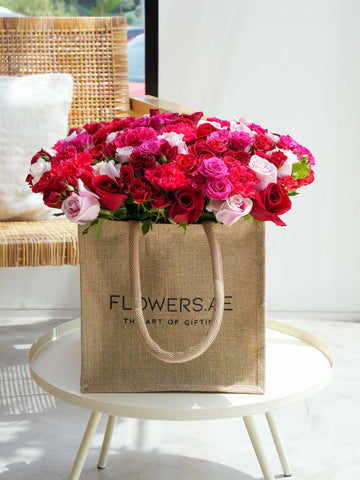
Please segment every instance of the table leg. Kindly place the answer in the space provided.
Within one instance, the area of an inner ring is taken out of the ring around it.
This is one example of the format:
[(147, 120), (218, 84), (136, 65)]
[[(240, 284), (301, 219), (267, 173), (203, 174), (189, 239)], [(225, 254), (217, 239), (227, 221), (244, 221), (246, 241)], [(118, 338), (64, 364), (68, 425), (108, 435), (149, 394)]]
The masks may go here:
[(272, 435), (277, 452), (282, 466), (285, 478), (292, 475), (292, 470), (289, 462), (287, 456), (283, 442), (272, 412), (266, 412), (265, 415)]
[(261, 469), (265, 480), (275, 480), (275, 477), (271, 474), (270, 466), (266, 457), (264, 449), (254, 421), (253, 416), (244, 416), (243, 419), (255, 452)]
[(80, 476), (83, 467), (90, 447), (91, 442), (97, 427), (101, 416), (101, 413), (93, 411), (91, 414), (90, 418), (79, 449), (68, 480), (78, 480)]
[(117, 417), (113, 415), (109, 415), (105, 433), (101, 450), (99, 458), (98, 465), (97, 465), (99, 469), (104, 469), (106, 466), (107, 459), (108, 457), (108, 453), (112, 438), (114, 427), (116, 423), (116, 419)]

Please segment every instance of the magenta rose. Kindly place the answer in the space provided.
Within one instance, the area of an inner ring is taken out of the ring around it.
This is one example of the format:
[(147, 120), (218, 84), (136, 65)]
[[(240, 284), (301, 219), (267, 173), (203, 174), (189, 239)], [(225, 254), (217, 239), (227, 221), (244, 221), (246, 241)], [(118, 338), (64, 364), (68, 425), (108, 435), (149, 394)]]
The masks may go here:
[(212, 179), (204, 184), (203, 188), (205, 193), (208, 198), (218, 200), (226, 200), (229, 196), (232, 190), (232, 185), (230, 181), (225, 177), (217, 179)]
[(250, 213), (256, 219), (262, 221), (273, 221), (276, 225), (283, 226), (287, 226), (280, 218), (279, 216), (291, 209), (291, 201), (286, 190), (279, 185), (271, 182), (266, 188), (266, 189), (260, 192), (256, 192), (256, 196), (253, 202), (253, 207)]
[(225, 163), (219, 158), (214, 156), (209, 158), (204, 158), (198, 171), (204, 176), (212, 178), (219, 178), (224, 177), (228, 174), (228, 169)]
[(174, 193), (174, 198), (171, 206), (169, 212), (169, 216), (174, 222), (179, 223), (194, 223), (198, 219), (201, 214), (202, 210), (204, 206), (204, 197), (202, 191), (199, 189), (194, 189), (188, 186), (186, 186), (176, 190)]

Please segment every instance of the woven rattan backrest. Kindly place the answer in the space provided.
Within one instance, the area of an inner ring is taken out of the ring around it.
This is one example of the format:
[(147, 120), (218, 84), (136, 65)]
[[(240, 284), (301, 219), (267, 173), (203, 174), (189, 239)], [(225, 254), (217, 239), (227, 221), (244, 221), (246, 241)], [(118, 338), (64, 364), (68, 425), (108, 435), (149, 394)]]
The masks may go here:
[(85, 123), (110, 119), (127, 115), (129, 110), (126, 21), (120, 17), (38, 18), (40, 17), (7, 18), (0, 18), (0, 75), (15, 76), (44, 73), (70, 73), (74, 80), (74, 95), (69, 120), (69, 127), (81, 126)]

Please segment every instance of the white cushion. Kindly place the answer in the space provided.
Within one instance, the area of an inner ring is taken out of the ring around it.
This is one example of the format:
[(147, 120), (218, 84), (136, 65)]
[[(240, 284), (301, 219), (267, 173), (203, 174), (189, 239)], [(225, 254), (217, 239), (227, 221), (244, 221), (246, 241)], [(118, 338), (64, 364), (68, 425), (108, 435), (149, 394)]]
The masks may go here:
[(71, 75), (67, 74), (41, 74), (21, 77), (12, 77), (0, 76), (0, 220), (42, 220), (51, 218), (54, 211), (43, 204), (41, 195), (33, 193), (25, 181), (30, 166), (31, 158), (42, 148), (47, 149), (53, 147), (57, 140), (66, 137), (68, 128), (68, 116), (72, 102), (73, 82)]

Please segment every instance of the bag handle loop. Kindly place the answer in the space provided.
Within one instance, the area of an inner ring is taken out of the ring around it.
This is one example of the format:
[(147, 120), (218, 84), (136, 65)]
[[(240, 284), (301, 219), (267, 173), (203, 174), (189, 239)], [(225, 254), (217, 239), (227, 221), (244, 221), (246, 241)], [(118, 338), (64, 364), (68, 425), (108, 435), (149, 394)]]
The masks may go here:
[(130, 226), (129, 237), (129, 261), (132, 301), (135, 323), (138, 329), (142, 339), (149, 351), (157, 358), (168, 363), (184, 363), (196, 358), (205, 352), (210, 346), (215, 339), (219, 331), (222, 321), (224, 306), (224, 288), (222, 262), (220, 247), (214, 231), (213, 222), (203, 222), (202, 226), (206, 234), (210, 249), (212, 263), (214, 294), (214, 309), (208, 332), (201, 338), (199, 342), (183, 351), (175, 352), (170, 352), (162, 349), (151, 337), (149, 333), (143, 315), (140, 272), (139, 263), (139, 239), (141, 228), (141, 221), (129, 221)]

